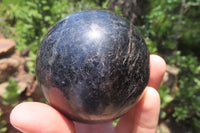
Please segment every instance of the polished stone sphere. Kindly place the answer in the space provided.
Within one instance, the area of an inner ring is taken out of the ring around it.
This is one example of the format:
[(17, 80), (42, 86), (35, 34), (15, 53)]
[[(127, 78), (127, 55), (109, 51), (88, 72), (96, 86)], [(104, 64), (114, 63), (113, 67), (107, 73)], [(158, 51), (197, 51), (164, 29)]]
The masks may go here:
[(121, 116), (129, 110), (139, 98), (148, 82), (149, 76), (149, 54), (148, 49), (143, 39), (134, 26), (129, 23), (118, 15), (110, 11), (104, 10), (86, 10), (71, 14), (62, 19), (51, 28), (43, 40), (37, 54), (36, 65), (36, 74), (40, 87), (41, 87), (48, 102), (52, 106), (68, 118), (75, 121), (90, 123), (95, 123), (107, 121), (115, 119)]

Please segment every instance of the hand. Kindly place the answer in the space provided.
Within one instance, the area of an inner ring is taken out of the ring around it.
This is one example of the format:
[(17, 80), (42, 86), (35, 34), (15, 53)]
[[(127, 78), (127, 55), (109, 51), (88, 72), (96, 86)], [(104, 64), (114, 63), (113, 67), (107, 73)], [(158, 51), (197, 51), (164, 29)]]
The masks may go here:
[(23, 132), (34, 133), (93, 133), (155, 133), (156, 131), (158, 121), (159, 117), (160, 105), (160, 98), (157, 90), (159, 87), (166, 69), (166, 65), (164, 60), (158, 56), (154, 55), (150, 55), (150, 77), (148, 85), (145, 89), (142, 96), (141, 100), (126, 114), (122, 117), (115, 128), (113, 127), (111, 122), (100, 124), (91, 125), (78, 123), (77, 122), (73, 122), (69, 120), (56, 110), (47, 104), (34, 102), (28, 102), (22, 103), (16, 106), (12, 111), (10, 115), (10, 120), (13, 126)]

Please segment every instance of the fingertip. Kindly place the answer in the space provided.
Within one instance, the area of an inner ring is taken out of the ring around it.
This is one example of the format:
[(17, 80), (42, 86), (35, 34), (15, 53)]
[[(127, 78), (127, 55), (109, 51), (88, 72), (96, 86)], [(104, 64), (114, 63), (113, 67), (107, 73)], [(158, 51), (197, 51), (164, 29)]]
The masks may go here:
[(141, 107), (144, 112), (148, 111), (148, 112), (152, 110), (152, 111), (156, 112), (155, 111), (156, 108), (158, 112), (160, 108), (160, 96), (157, 90), (151, 87), (147, 87), (144, 95), (142, 99), (141, 98), (141, 102), (140, 100), (138, 104), (139, 106), (143, 106)]
[(117, 133), (133, 132), (136, 133), (155, 133), (156, 131), (158, 121), (159, 117), (160, 107), (160, 97), (158, 93), (158, 91), (151, 87), (146, 87), (143, 95), (136, 105), (126, 114), (121, 118), (116, 127), (116, 129)]
[(46, 132), (46, 133), (51, 132), (57, 132), (74, 133), (74, 126), (72, 122), (67, 119), (61, 114), (56, 110), (50, 106), (46, 104), (34, 102), (26, 102), (18, 105), (11, 111), (10, 117), (10, 121), (13, 126), (19, 130), (23, 132), (35, 133)]
[(155, 64), (159, 64), (161, 68), (164, 68), (161, 70), (165, 71), (166, 67), (166, 63), (164, 59), (160, 56), (159, 55), (151, 54), (150, 56), (151, 62), (152, 60)]
[(160, 97), (158, 91), (151, 87), (147, 87), (144, 96), (141, 100), (136, 106), (137, 106), (137, 109), (135, 113), (138, 115), (135, 115), (134, 122), (135, 123), (133, 129), (133, 131), (137, 133), (144, 132), (152, 133), (156, 132), (157, 125), (158, 123), (160, 108)]
[(156, 89), (160, 88), (159, 87), (166, 70), (166, 64), (165, 60), (161, 57), (157, 55), (150, 55), (150, 74), (148, 86), (152, 87)]
[(10, 122), (12, 125), (13, 126), (19, 130), (22, 131), (23, 130), (22, 127), (19, 126), (24, 125), (23, 123), (26, 121), (20, 119), (24, 117), (20, 115), (24, 114), (21, 112), (21, 105), (22, 107), (24, 103), (22, 103), (18, 105), (11, 111), (10, 116)]

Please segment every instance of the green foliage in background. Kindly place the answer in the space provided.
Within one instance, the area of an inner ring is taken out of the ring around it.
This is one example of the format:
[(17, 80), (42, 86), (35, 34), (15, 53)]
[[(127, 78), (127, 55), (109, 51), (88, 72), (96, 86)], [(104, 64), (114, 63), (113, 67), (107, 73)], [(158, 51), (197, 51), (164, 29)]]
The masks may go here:
[(174, 49), (176, 47), (175, 40), (177, 30), (178, 22), (178, 16), (179, 11), (173, 11), (180, 8), (180, 0), (164, 0), (160, 1), (155, 1), (150, 5), (152, 6), (150, 11), (148, 15), (144, 16), (147, 21), (146, 26), (148, 27), (149, 31), (149, 36), (158, 48), (167, 49), (165, 48), (172, 50), (170, 49)]
[[(161, 99), (161, 113), (160, 118), (173, 120), (178, 123), (185, 124), (193, 132), (198, 132), (200, 129), (200, 62), (199, 64), (200, 56), (199, 52), (200, 46), (200, 39), (199, 35), (200, 33), (200, 0), (159, 0), (161, 1), (150, 0), (146, 6), (145, 13), (141, 16), (142, 22), (137, 27), (144, 37), (145, 40), (151, 53), (161, 54), (166, 60), (167, 64), (177, 67), (179, 71), (177, 82), (177, 88), (178, 88), (173, 96), (171, 95), (171, 91), (169, 87), (162, 84), (159, 90), (159, 92)], [(35, 64), (36, 52), (44, 36), (50, 27), (55, 24), (58, 20), (73, 12), (85, 9), (98, 8), (108, 9), (109, 0), (1, 0), (0, 9), (0, 16), (3, 16), (6, 21), (1, 23), (2, 31), (5, 35), (14, 38), (17, 43), (17, 49), (20, 51), (26, 48), (30, 49), (29, 56), (32, 60), (27, 63), (30, 73), (34, 75), (35, 73)], [(17, 82), (13, 79), (9, 79), (9, 84), (3, 97), (5, 104), (16, 104), (17, 98), (19, 94)], [(5, 121), (0, 124), (0, 133), (5, 128)], [(116, 8), (115, 12), (119, 14), (123, 14), (120, 8)], [(170, 107), (171, 113), (166, 108)], [(113, 123), (116, 125), (117, 121)]]
[(19, 88), (17, 81), (13, 78), (9, 78), (9, 85), (4, 89), (6, 90), (2, 96), (3, 98), (3, 104), (8, 105), (13, 105), (13, 106), (17, 104), (18, 102), (18, 97), (20, 93)]
[(179, 68), (179, 71), (177, 79), (177, 87), (173, 95), (175, 95), (176, 96), (172, 96), (170, 91), (172, 91), (167, 86), (163, 85), (160, 86), (159, 92), (161, 99), (161, 109), (160, 118), (163, 119), (168, 119), (173, 120), (179, 123), (183, 124), (183, 126), (187, 127), (189, 131), (194, 132), (198, 132), (200, 129), (200, 76), (200, 64), (196, 56), (190, 55), (182, 55), (180, 51), (178, 51), (173, 55), (169, 56), (165, 58), (167, 63), (171, 65), (172, 66)]
[(177, 47), (185, 54), (190, 54), (194, 53), (199, 56), (200, 56), (200, 51), (199, 53), (200, 45), (200, 38), (199, 36), (200, 32), (199, 28), (200, 30), (200, 0), (185, 0), (185, 2), (183, 14), (183, 21), (184, 19), (182, 26), (183, 24), (181, 31), (182, 32), (181, 36), (179, 40), (179, 44), (181, 44)]
[(7, 131), (6, 122), (7, 121), (3, 120), (1, 121), (0, 122), (0, 132), (3, 133), (1, 132), (6, 132)]
[(1, 132), (6, 132), (7, 131), (7, 127), (6, 126), (7, 122), (5, 120), (1, 120), (2, 114), (0, 111), (0, 132), (3, 133)]
[(152, 45), (156, 46), (156, 48), (163, 52), (171, 52), (178, 49), (182, 50), (183, 53), (195, 53), (196, 55), (200, 55), (198, 49), (200, 49), (200, 40), (199, 36), (200, 32), (200, 16), (200, 10), (198, 10), (200, 7), (200, 0), (163, 0), (159, 1), (153, 1), (149, 2), (152, 3), (147, 7), (148, 13), (143, 16), (144, 22), (143, 29), (145, 29), (145, 36), (149, 37), (149, 38), (146, 43), (150, 43)]
[(170, 95), (170, 88), (162, 84), (161, 85), (158, 91), (159, 91), (159, 93), (161, 101), (161, 105), (160, 109), (161, 107), (160, 114), (160, 118), (163, 119), (166, 117), (167, 113), (166, 111), (165, 113), (165, 109), (168, 104), (173, 101), (174, 98)]
[(181, 52), (177, 52), (172, 59), (170, 56), (167, 60), (168, 63), (175, 66), (179, 68), (178, 80), (178, 84), (179, 89), (176, 93), (176, 95), (174, 99), (170, 104), (174, 107), (174, 111), (172, 117), (178, 122), (183, 122), (191, 126), (194, 130), (195, 131), (199, 131), (200, 127), (200, 125), (196, 123), (200, 123), (200, 66), (199, 62), (197, 58), (191, 55), (186, 55), (188, 56), (181, 55)]
[[(163, 0), (159, 1), (151, 1), (146, 10), (149, 10), (142, 17), (144, 24), (140, 25), (139, 29), (140, 29), (143, 35), (151, 53), (159, 53), (163, 55), (166, 60), (167, 64), (179, 68), (177, 83), (176, 87), (178, 88), (173, 96), (172, 96), (170, 88), (164, 85), (161, 85), (159, 92), (161, 99), (161, 110), (160, 119), (169, 119), (185, 125), (192, 132), (196, 132), (200, 130), (200, 62), (199, 64), (200, 56), (199, 52), (200, 46), (200, 39), (199, 34), (200, 30), (200, 18), (196, 16), (200, 16), (200, 0)], [(172, 110), (169, 112), (167, 111)]]

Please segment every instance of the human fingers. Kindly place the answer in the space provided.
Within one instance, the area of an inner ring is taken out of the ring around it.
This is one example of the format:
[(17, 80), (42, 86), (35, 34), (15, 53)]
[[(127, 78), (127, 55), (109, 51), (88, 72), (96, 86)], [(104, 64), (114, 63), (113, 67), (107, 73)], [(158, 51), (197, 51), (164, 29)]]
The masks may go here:
[(148, 86), (152, 87), (158, 90), (159, 87), (161, 82), (166, 70), (166, 64), (164, 60), (164, 59), (157, 55), (150, 55), (150, 74)]
[(141, 99), (126, 115), (121, 118), (117, 126), (116, 127), (116, 132), (119, 133), (125, 133), (123, 132), (132, 133), (138, 133), (149, 132), (147, 133), (155, 132), (157, 126), (159, 113), (160, 109), (160, 98), (158, 92), (154, 89), (158, 89), (162, 80), (166, 67), (165, 61), (160, 57), (156, 55), (151, 55), (150, 58), (150, 76), (148, 85), (152, 87), (146, 87)]
[(42, 103), (34, 102), (26, 102), (18, 105), (13, 109), (10, 115), (10, 120), (12, 125), (19, 130), (23, 132), (34, 133), (57, 133), (55, 132), (64, 133), (74, 133), (74, 126), (72, 122), (66, 118), (56, 110), (50, 106), (46, 104)]
[(116, 127), (116, 132), (119, 133), (155, 133), (157, 126), (160, 108), (160, 98), (158, 93), (154, 88), (148, 87), (147, 87), (145, 92), (141, 100), (135, 105), (133, 109), (126, 114), (126, 115), (121, 118), (117, 126)]

